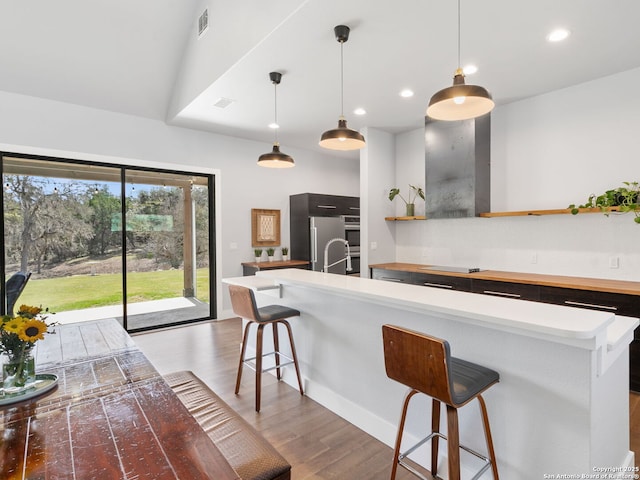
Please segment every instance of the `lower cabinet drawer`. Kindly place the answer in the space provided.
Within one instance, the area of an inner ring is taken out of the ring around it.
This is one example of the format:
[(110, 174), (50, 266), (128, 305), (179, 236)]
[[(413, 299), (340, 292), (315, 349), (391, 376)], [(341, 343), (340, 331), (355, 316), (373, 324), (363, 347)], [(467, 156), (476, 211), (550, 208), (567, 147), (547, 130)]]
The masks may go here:
[(371, 278), (375, 279), (401, 283), (411, 283), (411, 272), (395, 270), (377, 269), (371, 269)]
[(418, 273), (414, 273), (412, 279), (412, 283), (419, 285), (430, 287), (471, 292), (471, 279), (468, 278), (444, 275), (438, 275)]
[(473, 279), (471, 283), (472, 292), (501, 297), (535, 301), (539, 301), (540, 294), (538, 285), (503, 282), (488, 280), (479, 280)]
[(582, 308), (606, 311), (620, 315), (629, 316), (640, 317), (640, 296), (613, 293), (556, 287), (540, 286), (540, 301), (547, 303), (551, 303)]

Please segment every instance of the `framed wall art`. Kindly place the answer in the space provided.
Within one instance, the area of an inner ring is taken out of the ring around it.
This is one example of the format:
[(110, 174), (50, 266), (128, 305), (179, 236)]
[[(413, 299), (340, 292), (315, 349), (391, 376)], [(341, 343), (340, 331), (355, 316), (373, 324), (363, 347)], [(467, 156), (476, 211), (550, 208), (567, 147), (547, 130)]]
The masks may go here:
[(280, 238), (280, 210), (251, 209), (252, 221), (252, 247), (260, 247), (279, 246), (281, 241)]

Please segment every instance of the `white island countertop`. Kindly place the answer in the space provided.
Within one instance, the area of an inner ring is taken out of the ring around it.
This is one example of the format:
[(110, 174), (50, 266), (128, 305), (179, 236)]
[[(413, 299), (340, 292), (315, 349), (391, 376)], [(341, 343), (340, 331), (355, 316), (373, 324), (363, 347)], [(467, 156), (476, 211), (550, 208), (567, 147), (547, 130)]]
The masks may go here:
[[(263, 305), (277, 303), (298, 309), (301, 316), (291, 322), (307, 395), (385, 443), (393, 445), (399, 412), (407, 387), (386, 378), (381, 326), (393, 324), (448, 340), (454, 356), (494, 369), (500, 373), (500, 383), (485, 393), (501, 478), (518, 479), (539, 479), (551, 474), (591, 474), (595, 469), (611, 466), (627, 472), (634, 464), (634, 455), (629, 450), (629, 346), (639, 320), (605, 312), (414, 285), (295, 269), (259, 271), (257, 276), (223, 279), (225, 283), (243, 285), (256, 290), (256, 300)], [(460, 411), (460, 434), (466, 445), (481, 452), (485, 451), (483, 432), (475, 408), (465, 408)], [(424, 419), (429, 417), (431, 408), (427, 398), (421, 396), (413, 418), (408, 420), (405, 430), (417, 440), (424, 437)], [(426, 467), (430, 460), (430, 452), (415, 452), (415, 461)], [(462, 467), (467, 473), (476, 472), (472, 461), (461, 455)], [(290, 375), (284, 379), (293, 382), (296, 376)]]
[(364, 278), (296, 269), (283, 269), (257, 272), (256, 277), (240, 277), (225, 279), (224, 283), (235, 283), (259, 290), (267, 288), (292, 286), (315, 289), (323, 292), (407, 310), (454, 317), (458, 320), (472, 324), (594, 350), (606, 343), (610, 346), (619, 344), (622, 337), (631, 335), (639, 320), (626, 317), (617, 316), (611, 313), (515, 299), (499, 298), (473, 293), (445, 290), (416, 285), (380, 281)]

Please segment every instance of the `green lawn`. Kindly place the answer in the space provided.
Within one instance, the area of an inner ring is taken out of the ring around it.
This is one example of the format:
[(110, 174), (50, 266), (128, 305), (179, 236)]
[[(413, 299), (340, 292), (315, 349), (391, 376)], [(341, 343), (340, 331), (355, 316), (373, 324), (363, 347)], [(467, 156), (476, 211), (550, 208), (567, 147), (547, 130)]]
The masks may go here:
[[(120, 304), (122, 300), (122, 277), (119, 273), (105, 275), (60, 277), (62, 278), (30, 280), (17, 302), (16, 308), (22, 304), (47, 307), (53, 312), (57, 312)], [(127, 278), (128, 303), (132, 303), (169, 298), (181, 297), (183, 288), (183, 270), (167, 270), (161, 271), (130, 273)], [(197, 269), (197, 298), (204, 302), (209, 302), (209, 286), (208, 269)]]

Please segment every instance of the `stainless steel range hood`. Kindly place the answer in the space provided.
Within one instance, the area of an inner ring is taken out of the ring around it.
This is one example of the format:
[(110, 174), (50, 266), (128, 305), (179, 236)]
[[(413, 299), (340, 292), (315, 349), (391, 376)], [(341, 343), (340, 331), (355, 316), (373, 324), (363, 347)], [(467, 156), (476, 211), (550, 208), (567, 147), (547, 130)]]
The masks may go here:
[(426, 179), (425, 184), (426, 218), (456, 218), (477, 216), (481, 213), (490, 211), (490, 147), (491, 113), (474, 119), (458, 121), (439, 121), (425, 117), (425, 169)]

